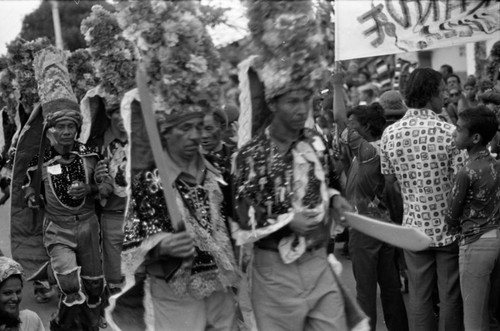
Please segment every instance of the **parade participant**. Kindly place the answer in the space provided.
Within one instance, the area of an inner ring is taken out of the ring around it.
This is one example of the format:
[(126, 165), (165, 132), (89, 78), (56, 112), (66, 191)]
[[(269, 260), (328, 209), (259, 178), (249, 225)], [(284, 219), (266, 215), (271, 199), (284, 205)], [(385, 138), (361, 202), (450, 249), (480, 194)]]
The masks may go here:
[(217, 168), (226, 180), (229, 180), (231, 167), (231, 156), (235, 149), (227, 145), (222, 139), (222, 135), (227, 126), (228, 122), (226, 114), (223, 110), (218, 110), (204, 115), (203, 132), (202, 130), (201, 142), (202, 152), (205, 158), (217, 167)]
[[(100, 192), (93, 179), (95, 166), (98, 160), (98, 154), (84, 145), (76, 141), (82, 122), (79, 106), (72, 92), (63, 51), (51, 46), (37, 53), (34, 64), (50, 147), (35, 156), (28, 166), (26, 184), (24, 188), (26, 204), (33, 209), (43, 208), (45, 214), (43, 232), (43, 242), (50, 258), (50, 266), (58, 286), (62, 294), (57, 313), (51, 321), (51, 330), (98, 330), (99, 310), (104, 283), (99, 245), (99, 230), (94, 197)], [(35, 195), (41, 180), (43, 197)], [(39, 162), (39, 157), (43, 157), (43, 162)]]
[[(118, 23), (116, 15), (106, 10), (101, 5), (94, 5), (90, 15), (81, 22), (81, 32), (85, 37), (90, 55), (95, 63), (95, 70), (100, 83), (97, 87), (88, 91), (82, 101), (81, 106), (84, 118), (89, 119), (89, 125), (85, 126), (84, 139), (88, 145), (96, 147), (100, 152), (104, 160), (97, 165), (95, 172), (95, 181), (107, 187), (107, 195), (101, 195), (99, 210), (101, 230), (104, 274), (109, 295), (119, 292), (123, 282), (121, 270), (121, 254), (124, 235), (123, 227), (127, 200), (127, 184), (126, 175), (128, 146), (128, 138), (120, 111), (121, 100), (126, 92), (135, 86), (136, 59), (134, 45), (122, 36), (122, 30)], [(106, 325), (103, 317), (101, 327)]]
[(391, 90), (383, 93), (380, 97), (379, 102), (384, 110), (385, 117), (387, 122), (387, 124), (391, 124), (402, 118), (408, 109), (404, 102), (403, 97), (399, 91)]
[(500, 160), (500, 93), (495, 91), (492, 88), (490, 91), (486, 92), (481, 96), (480, 101), (483, 104), (491, 110), (495, 112), (498, 120), (499, 120), (499, 124), (498, 129), (496, 134), (493, 138), (490, 143), (490, 148), (491, 152), (495, 154), (497, 160)]
[[(236, 286), (238, 279), (236, 265), (225, 221), (227, 212), (223, 208), (223, 196), (219, 185), (224, 181), (217, 169), (202, 157), (200, 147), (204, 116), (210, 110), (219, 109), (216, 70), (219, 62), (218, 55), (199, 17), (198, 4), (193, 1), (171, 2), (144, 1), (127, 3), (119, 12), (119, 20), (126, 36), (136, 43), (143, 41), (136, 38), (142, 34), (131, 34), (137, 23), (146, 21), (160, 38), (157, 43), (143, 50), (140, 70), (148, 74), (144, 80), (152, 94), (152, 109), (147, 109), (143, 104), (150, 98), (139, 85), (142, 110), (152, 112), (143, 116), (155, 116), (164, 149), (159, 153), (165, 161), (168, 178), (160, 178), (157, 158), (140, 169), (133, 169), (131, 187), (131, 210), (125, 225), (124, 260), (128, 261), (130, 255), (133, 267), (125, 269), (127, 285), (117, 297), (117, 309), (121, 298), (127, 295), (129, 281), (135, 281), (138, 270), (142, 270), (145, 275), (145, 326), (157, 330), (237, 330), (236, 308), (231, 286)], [(120, 325), (114, 310), (108, 320), (112, 327), (119, 329), (128, 328), (128, 325)], [(161, 75), (151, 75), (154, 63), (161, 63)], [(174, 196), (174, 200), (165, 200), (169, 193)], [(159, 62), (159, 56), (169, 55)], [(180, 40), (191, 40), (187, 44)], [(141, 265), (145, 269), (137, 269)]]
[(447, 207), (446, 200), (450, 192), (453, 176), (462, 165), (463, 157), (454, 145), (452, 140), (453, 126), (439, 119), (437, 115), (441, 112), (445, 87), (441, 74), (429, 68), (417, 68), (410, 75), (405, 93), (406, 103), (409, 109), (403, 118), (390, 126), (383, 132), (381, 150), (381, 169), (386, 178), (386, 185), (392, 185), (397, 181), (401, 188), (404, 204), (403, 226), (418, 228), (433, 239), (430, 249), (418, 252), (405, 251), (405, 259), (408, 267), (409, 287), (409, 302), (408, 313), (410, 330), (432, 331), (439, 329), (433, 311), (432, 294), (437, 282), (440, 303), (439, 330), (462, 330), (461, 311), (461, 302), (458, 269), (458, 246), (455, 236), (446, 234), (447, 227), (444, 222), (445, 211)]
[[(2, 176), (6, 176), (11, 179), (10, 237), (13, 258), (22, 265), (26, 274), (30, 276), (47, 261), (48, 257), (43, 244), (41, 227), (42, 227), (43, 212), (37, 212), (37, 229), (33, 230), (33, 211), (26, 206), (22, 188), (24, 181), (27, 167), (33, 156), (37, 154), (41, 139), (43, 124), (43, 119), (33, 66), (33, 61), (35, 53), (50, 45), (48, 38), (40, 38), (29, 42), (17, 37), (8, 47), (9, 66), (16, 75), (16, 81), (19, 89), (16, 97), (21, 97), (17, 103), (15, 118), (17, 130), (12, 139), (11, 145), (9, 149), (7, 165), (2, 170)], [(52, 292), (49, 285), (45, 286), (35, 283), (35, 298), (44, 302), (48, 300), (46, 295)], [(27, 113), (33, 113), (28, 120)]]
[[(327, 215), (331, 206), (338, 211), (350, 210), (351, 206), (334, 190), (329, 191), (328, 180), (323, 164), (325, 147), (320, 136), (312, 130), (303, 127), (312, 109), (312, 100), (314, 92), (323, 78), (325, 61), (320, 54), (322, 37), (317, 28), (311, 2), (263, 1), (253, 1), (248, 4), (249, 28), (261, 55), (252, 57), (240, 64), (240, 80), (241, 100), (247, 100), (248, 104), (242, 104), (242, 115), (260, 117), (265, 114), (267, 104), (272, 115), (270, 121), (263, 120), (264, 126), (255, 123), (251, 131), (256, 135), (238, 151), (236, 162), (235, 186), (237, 209), (241, 230), (237, 235), (237, 243), (243, 244), (255, 241), (253, 263), (251, 267), (251, 299), (258, 330), (348, 330), (343, 296), (338, 282), (327, 260), (326, 247), (330, 233), (331, 220)], [(256, 78), (262, 81), (265, 102), (257, 102), (251, 89), (259, 85)], [(239, 139), (244, 139), (250, 132), (244, 133), (241, 125)]]
[(9, 258), (1, 256), (0, 259), (0, 331), (45, 331), (43, 324), (38, 315), (34, 312), (27, 309), (20, 310), (20, 304), (22, 300), (22, 293), (24, 282), (24, 277), (23, 270), (20, 264)]
[(469, 158), (465, 165), (457, 174), (449, 199), (448, 208), (445, 220), (448, 225), (448, 232), (453, 234), (458, 233), (460, 237), (459, 265), (460, 271), (460, 284), (463, 300), (465, 330), (493, 330), (498, 328), (500, 324), (492, 314), (494, 310), (491, 304), (495, 302), (500, 297), (500, 293), (493, 291), (493, 284), (500, 280), (500, 164), (492, 157), (487, 149), (487, 145), (497, 132), (498, 125), (495, 113), (484, 106), (469, 108), (460, 113), (455, 132), (454, 138), (457, 148), (467, 150)]
[(238, 130), (238, 126), (239, 108), (234, 104), (226, 104), (223, 106), (223, 110), (227, 117), (227, 123), (225, 129), (222, 134), (222, 139), (226, 145), (232, 148), (236, 148), (238, 141), (238, 136), (237, 134)]
[(109, 126), (101, 137), (91, 137), (91, 145), (96, 146), (104, 160), (98, 163), (95, 170), (95, 181), (107, 187), (106, 194), (101, 194), (100, 201), (100, 219), (102, 240), (104, 273), (106, 281), (106, 285), (110, 293), (113, 294), (119, 291), (122, 285), (123, 279), (121, 272), (121, 254), (124, 235), (123, 227), (127, 196), (126, 167), (127, 159), (126, 155), (127, 143), (127, 135), (120, 112), (120, 107), (117, 105), (113, 107), (108, 105), (106, 109), (106, 115), (110, 121)]

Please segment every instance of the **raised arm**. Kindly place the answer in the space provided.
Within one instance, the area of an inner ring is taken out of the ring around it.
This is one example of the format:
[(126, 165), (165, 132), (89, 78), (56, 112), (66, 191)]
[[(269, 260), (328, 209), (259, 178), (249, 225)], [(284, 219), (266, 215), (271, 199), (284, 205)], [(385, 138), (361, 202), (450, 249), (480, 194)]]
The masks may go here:
[(345, 103), (343, 86), (344, 82), (344, 72), (337, 72), (332, 75), (333, 93), (334, 98), (333, 103), (333, 113), (334, 121), (338, 126), (338, 130), (339, 134), (346, 128), (347, 122), (347, 114), (346, 103)]

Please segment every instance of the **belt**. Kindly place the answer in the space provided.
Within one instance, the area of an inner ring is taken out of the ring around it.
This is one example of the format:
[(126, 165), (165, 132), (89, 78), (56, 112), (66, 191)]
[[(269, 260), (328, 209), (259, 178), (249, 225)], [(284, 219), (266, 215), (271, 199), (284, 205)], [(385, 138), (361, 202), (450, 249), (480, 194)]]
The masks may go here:
[[(277, 243), (276, 245), (272, 245), (265, 243), (265, 244), (257, 242), (255, 245), (255, 247), (259, 249), (268, 251), (279, 252)], [(312, 252), (325, 247), (326, 246), (322, 243), (316, 245), (308, 247), (306, 249), (307, 252)]]
[(70, 221), (86, 221), (92, 219), (93, 217), (97, 217), (94, 211), (92, 211), (87, 213), (72, 215), (52, 215), (48, 213), (46, 213), (46, 218), (51, 221), (59, 223), (62, 223)]
[(480, 239), (491, 238), (500, 238), (500, 229), (493, 229), (483, 234), (480, 238)]

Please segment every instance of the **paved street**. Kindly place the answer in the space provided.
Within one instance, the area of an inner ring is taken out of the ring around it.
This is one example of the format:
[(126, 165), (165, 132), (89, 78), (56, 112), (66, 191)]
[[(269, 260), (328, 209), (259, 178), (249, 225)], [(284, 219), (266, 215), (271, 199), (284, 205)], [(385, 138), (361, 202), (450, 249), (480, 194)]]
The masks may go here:
[[(43, 304), (39, 304), (34, 300), (32, 283), (26, 283), (23, 292), (23, 300), (21, 305), (24, 310), (26, 308), (37, 312), (44, 323), (47, 331), (50, 329), (48, 327), (50, 316), (56, 309), (57, 301), (54, 297), (50, 302)], [(0, 206), (0, 248), (6, 256), (11, 256), (10, 251), (10, 225), (8, 219), (10, 212), (9, 206)], [(355, 285), (352, 273), (351, 261), (341, 257), (341, 249), (344, 243), (337, 243), (336, 248), (335, 255), (339, 258), (343, 265), (342, 279), (347, 288), (355, 295)], [(383, 319), (380, 302), (379, 300), (378, 305), (378, 315), (377, 330), (387, 330), (384, 324)], [(405, 295), (405, 301), (407, 301), (407, 295)]]

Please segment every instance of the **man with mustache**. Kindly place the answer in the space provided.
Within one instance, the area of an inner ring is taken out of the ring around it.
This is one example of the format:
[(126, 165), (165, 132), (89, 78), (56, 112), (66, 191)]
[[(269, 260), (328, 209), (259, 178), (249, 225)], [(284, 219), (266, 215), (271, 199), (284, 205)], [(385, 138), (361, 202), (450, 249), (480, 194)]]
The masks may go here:
[[(352, 210), (351, 206), (330, 185), (326, 148), (321, 136), (311, 129), (305, 128), (305, 124), (312, 110), (313, 94), (318, 88), (323, 76), (325, 60), (320, 54), (321, 37), (314, 18), (311, 3), (306, 1), (294, 2), (281, 1), (269, 2), (255, 1), (249, 6), (248, 13), (254, 41), (260, 52), (259, 56), (250, 58), (238, 66), (242, 71), (240, 83), (241, 99), (248, 100), (248, 104), (241, 103), (242, 116), (252, 111), (253, 137), (239, 150), (236, 160), (235, 192), (236, 204), (241, 230), (237, 234), (237, 244), (253, 243), (253, 262), (251, 272), (251, 299), (258, 330), (348, 330), (343, 297), (338, 282), (328, 261), (326, 248), (332, 223), (329, 213), (332, 209), (338, 212)], [(256, 119), (266, 117), (259, 125)]]
[[(43, 232), (43, 242), (50, 259), (50, 269), (53, 273), (62, 294), (57, 313), (51, 321), (51, 330), (74, 330), (91, 331), (98, 330), (99, 312), (104, 285), (99, 244), (99, 224), (95, 209), (95, 199), (100, 191), (93, 178), (95, 167), (99, 157), (96, 151), (76, 141), (82, 125), (82, 116), (77, 102), (70, 85), (65, 56), (62, 50), (50, 46), (36, 54), (34, 63), (48, 138), (51, 144), (41, 155), (36, 155), (30, 163), (27, 172), (27, 181), (24, 187), (25, 201), (30, 208), (35, 209), (43, 208), (45, 213)], [(36, 194), (38, 184), (36, 175), (41, 176), (41, 185), (43, 189), (43, 199)], [(43, 158), (43, 163), (40, 167), (39, 158)]]

